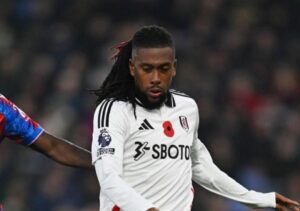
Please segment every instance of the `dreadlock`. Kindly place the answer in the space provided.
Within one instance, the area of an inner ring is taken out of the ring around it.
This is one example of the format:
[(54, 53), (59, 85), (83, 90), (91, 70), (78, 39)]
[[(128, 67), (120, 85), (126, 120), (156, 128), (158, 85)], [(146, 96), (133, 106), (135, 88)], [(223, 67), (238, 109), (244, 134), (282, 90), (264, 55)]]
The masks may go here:
[(91, 91), (98, 96), (97, 101), (98, 104), (105, 99), (110, 98), (115, 100), (126, 101), (130, 102), (133, 106), (135, 112), (136, 105), (135, 98), (135, 86), (133, 77), (130, 74), (129, 65), (129, 61), (132, 55), (132, 51), (138, 48), (168, 47), (174, 48), (174, 44), (171, 35), (165, 28), (154, 25), (150, 26), (145, 26), (138, 30), (130, 41), (122, 43), (114, 47), (120, 51), (114, 57), (116, 60), (109, 74), (104, 81), (100, 88), (96, 90)]
[(134, 85), (133, 77), (130, 75), (129, 64), (129, 60), (131, 56), (132, 46), (132, 41), (130, 41), (120, 48), (119, 53), (115, 56), (116, 60), (109, 74), (106, 78), (101, 86), (98, 90), (92, 91), (98, 96), (97, 101), (98, 104), (102, 102), (105, 98), (112, 98), (116, 100), (126, 101), (130, 101), (130, 102), (134, 101), (134, 95), (133, 91)]

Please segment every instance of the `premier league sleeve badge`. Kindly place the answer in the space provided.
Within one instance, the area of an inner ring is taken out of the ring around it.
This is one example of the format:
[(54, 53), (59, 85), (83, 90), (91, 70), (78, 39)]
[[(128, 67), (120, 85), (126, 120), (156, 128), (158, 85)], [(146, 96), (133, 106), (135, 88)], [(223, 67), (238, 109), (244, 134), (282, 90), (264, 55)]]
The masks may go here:
[(102, 129), (100, 132), (100, 134), (98, 138), (98, 142), (99, 146), (103, 148), (104, 147), (110, 146), (108, 145), (111, 143), (111, 139), (112, 140), (110, 135), (106, 129)]

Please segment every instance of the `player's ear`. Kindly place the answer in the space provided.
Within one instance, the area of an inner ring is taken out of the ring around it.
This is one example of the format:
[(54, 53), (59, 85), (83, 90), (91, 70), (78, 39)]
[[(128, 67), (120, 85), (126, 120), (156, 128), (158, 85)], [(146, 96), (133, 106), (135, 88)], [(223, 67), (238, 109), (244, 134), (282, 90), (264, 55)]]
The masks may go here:
[(130, 74), (133, 78), (135, 74), (134, 73), (134, 64), (132, 60), (132, 58), (130, 58), (129, 61), (129, 68)]
[(176, 76), (177, 66), (177, 60), (176, 58), (173, 64), (173, 70), (172, 75), (173, 77)]

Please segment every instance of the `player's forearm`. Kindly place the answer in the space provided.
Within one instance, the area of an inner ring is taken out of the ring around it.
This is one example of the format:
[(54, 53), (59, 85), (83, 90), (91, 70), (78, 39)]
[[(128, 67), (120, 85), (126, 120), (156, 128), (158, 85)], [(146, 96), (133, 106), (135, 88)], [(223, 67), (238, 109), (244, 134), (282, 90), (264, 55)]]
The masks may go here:
[(275, 200), (275, 193), (262, 193), (250, 190), (247, 189), (238, 183), (226, 174), (219, 170), (217, 170), (213, 172), (213, 174), (208, 173), (203, 173), (196, 176), (196, 175), (193, 176), (193, 180), (200, 185), (206, 189), (214, 193), (219, 195), (239, 202), (251, 207), (258, 208), (267, 208), (265, 207), (275, 208), (276, 205)]
[(98, 179), (101, 186), (101, 191), (113, 202), (124, 211), (131, 211), (133, 210), (138, 211), (142, 211), (153, 210), (157, 210), (154, 205), (147, 200), (138, 193), (123, 180), (119, 176), (116, 171), (111, 168), (110, 162), (106, 162), (104, 165), (102, 159), (95, 162), (95, 167)]
[(241, 185), (218, 168), (213, 162), (211, 157), (209, 153), (203, 144), (200, 141), (195, 143), (193, 146), (192, 157), (193, 161), (192, 168), (194, 181), (208, 190), (217, 194), (234, 200), (245, 204), (252, 207), (260, 207), (258, 208), (270, 207), (275, 208), (276, 204), (275, 199), (275, 193), (261, 193), (253, 191), (250, 191)]
[(52, 159), (64, 165), (75, 167), (88, 168), (92, 169), (93, 167), (91, 163), (91, 154), (89, 151), (74, 144), (65, 140), (55, 137), (46, 132), (44, 132), (39, 138), (32, 146), (32, 148), (38, 151), (39, 151)]
[(91, 163), (91, 153), (87, 150), (71, 143), (69, 142), (64, 141), (64, 142), (58, 145), (52, 156), (56, 161), (61, 163), (62, 164), (74, 167), (90, 168), (91, 170), (93, 167)]

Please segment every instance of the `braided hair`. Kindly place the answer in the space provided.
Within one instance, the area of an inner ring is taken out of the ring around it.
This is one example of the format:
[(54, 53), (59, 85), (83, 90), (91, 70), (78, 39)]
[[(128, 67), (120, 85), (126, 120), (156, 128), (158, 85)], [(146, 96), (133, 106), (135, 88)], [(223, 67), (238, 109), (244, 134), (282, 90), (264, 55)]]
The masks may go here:
[(132, 51), (141, 48), (170, 47), (174, 49), (174, 43), (171, 34), (167, 30), (162, 27), (154, 25), (146, 26), (139, 29), (134, 35), (132, 39), (126, 42), (120, 43), (114, 47), (119, 51), (114, 57), (116, 60), (110, 72), (102, 84), (99, 89), (91, 91), (97, 96), (97, 103), (100, 104), (104, 99), (111, 98), (115, 100), (124, 101), (130, 102), (133, 106), (135, 112), (136, 105), (135, 96), (136, 98), (134, 78), (130, 74), (129, 61), (132, 56)]

